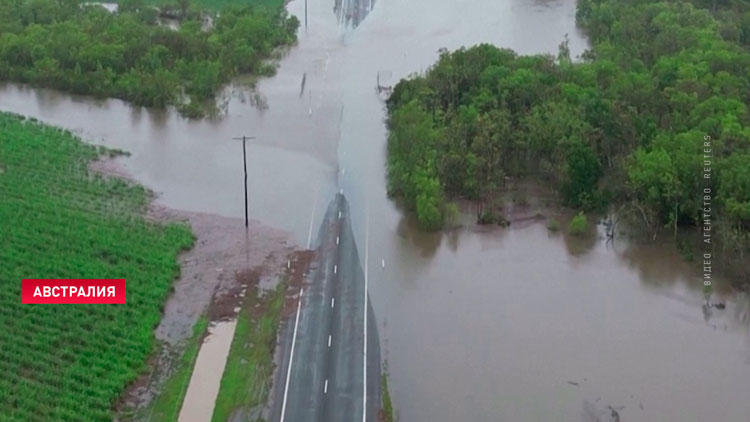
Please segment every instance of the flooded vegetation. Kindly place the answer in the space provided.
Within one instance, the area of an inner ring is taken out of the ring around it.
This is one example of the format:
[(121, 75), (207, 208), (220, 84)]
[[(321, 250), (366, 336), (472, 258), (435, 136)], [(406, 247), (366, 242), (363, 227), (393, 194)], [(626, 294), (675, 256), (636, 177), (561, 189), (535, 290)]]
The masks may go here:
[(216, 92), (234, 77), (247, 74), (269, 75), (274, 73), (274, 65), (266, 61), (277, 47), (293, 44), (299, 23), (295, 17), (289, 17), (280, 2), (266, 7), (237, 7), (224, 9), (211, 25), (205, 25), (207, 12), (188, 10), (186, 1), (177, 15), (181, 22), (179, 31), (161, 24), (158, 17), (165, 12), (138, 2), (124, 2), (117, 7), (73, 1), (62, 2), (41, 0), (21, 3), (7, 2), (0, 3), (0, 30), (8, 36), (0, 37), (0, 80), (28, 83), (34, 86), (49, 87), (73, 93), (122, 98), (135, 104), (158, 108), (175, 107), (185, 116), (200, 117), (215, 110)]

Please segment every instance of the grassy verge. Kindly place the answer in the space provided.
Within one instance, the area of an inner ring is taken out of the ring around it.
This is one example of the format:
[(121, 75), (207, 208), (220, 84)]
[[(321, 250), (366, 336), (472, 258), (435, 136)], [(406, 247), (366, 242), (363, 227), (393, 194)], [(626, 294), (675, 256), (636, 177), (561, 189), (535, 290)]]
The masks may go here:
[(276, 335), (281, 316), (287, 283), (284, 279), (276, 289), (259, 298), (253, 288), (248, 292), (239, 314), (234, 338), (229, 353), (212, 419), (213, 422), (226, 422), (236, 413), (242, 413), (241, 420), (247, 420), (265, 404), (273, 371), (273, 356), (276, 344)]
[(143, 416), (145, 421), (176, 422), (187, 390), (197, 356), (205, 333), (208, 326), (208, 318), (204, 315), (198, 320), (193, 329), (193, 334), (191, 338), (187, 340), (187, 344), (178, 362), (175, 366), (174, 371), (166, 382), (161, 390), (152, 402)]
[(382, 411), (382, 415), (381, 422), (394, 422), (393, 407), (388, 387), (387, 374), (383, 373), (381, 377), (381, 389)]
[[(81, 421), (111, 421), (113, 406), (125, 387), (143, 372), (155, 346), (154, 329), (161, 317), (162, 306), (179, 271), (177, 254), (193, 244), (190, 228), (180, 224), (161, 225), (148, 221), (142, 217), (149, 200), (148, 191), (142, 187), (119, 179), (100, 176), (88, 170), (89, 162), (108, 151), (84, 143), (68, 132), (8, 114), (0, 113), (0, 328), (0, 419), (4, 422)], [(21, 282), (22, 278), (126, 278), (127, 303), (122, 305), (21, 305)]]

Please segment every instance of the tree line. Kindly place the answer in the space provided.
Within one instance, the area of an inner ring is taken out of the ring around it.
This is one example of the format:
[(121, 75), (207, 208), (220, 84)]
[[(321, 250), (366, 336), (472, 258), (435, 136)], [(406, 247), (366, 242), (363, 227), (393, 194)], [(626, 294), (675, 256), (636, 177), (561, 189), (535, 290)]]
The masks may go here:
[(158, 107), (175, 106), (185, 115), (197, 117), (216, 106), (215, 97), (217, 91), (233, 77), (240, 74), (272, 75), (276, 68), (267, 61), (276, 47), (294, 43), (299, 22), (281, 6), (230, 6), (214, 14), (195, 9), (183, 0), (170, 7), (179, 11), (181, 20), (178, 30), (159, 24), (158, 10), (145, 4), (143, 0), (121, 0), (117, 12), (110, 12), (100, 6), (76, 0), (0, 0), (0, 80), (17, 82), (58, 89), (78, 94), (120, 98), (143, 106)]
[[(492, 204), (508, 177), (535, 177), (556, 188), (564, 205), (583, 210), (615, 210), (632, 215), (654, 234), (658, 228), (701, 225), (704, 219), (704, 189), (711, 189), (713, 219), (740, 258), (748, 251), (750, 222), (750, 58), (750, 11), (742, 0), (655, 1), (651, 0), (578, 0), (577, 21), (590, 37), (592, 47), (577, 61), (572, 61), (566, 40), (560, 46), (558, 56), (520, 56), (510, 50), (484, 45), (442, 53), (437, 63), (421, 75), (414, 75), (398, 83), (388, 101), (388, 192), (414, 211), (423, 228), (440, 229), (456, 208), (450, 203), (459, 198), (471, 199), (481, 205)], [(711, 167), (711, 179), (705, 179), (706, 167)]]

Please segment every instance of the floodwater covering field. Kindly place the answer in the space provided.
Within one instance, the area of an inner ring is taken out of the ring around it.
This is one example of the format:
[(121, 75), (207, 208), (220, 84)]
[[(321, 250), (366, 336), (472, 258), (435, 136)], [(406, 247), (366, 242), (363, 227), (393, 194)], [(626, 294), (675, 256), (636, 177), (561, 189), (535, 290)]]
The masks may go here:
[(358, 27), (352, 28), (333, 12), (334, 0), (308, 0), (308, 28), (304, 27), (304, 0), (292, 0), (287, 8), (303, 22), (298, 43), (283, 60), (276, 76), (258, 83), (259, 97), (234, 89), (227, 90), (227, 115), (218, 120), (189, 121), (172, 112), (153, 112), (113, 100), (96, 100), (12, 85), (0, 85), (0, 109), (28, 115), (78, 132), (86, 139), (133, 153), (121, 162), (136, 179), (161, 194), (158, 201), (173, 208), (238, 217), (243, 215), (241, 145), (231, 137), (253, 134), (258, 139), (248, 146), (250, 216), (267, 224), (291, 231), (304, 246), (332, 196), (341, 188), (348, 199), (360, 254), (369, 243), (369, 287), (390, 379), (389, 386), (396, 411), (402, 421), (606, 421), (614, 409), (624, 420), (744, 422), (750, 412), (750, 316), (748, 297), (732, 293), (725, 282), (717, 279), (715, 301), (727, 302), (727, 309), (704, 313), (699, 263), (684, 262), (671, 243), (642, 245), (619, 238), (610, 244), (594, 236), (584, 240), (549, 234), (543, 223), (487, 231), (468, 226), (443, 233), (422, 233), (385, 194), (385, 106), (376, 92), (376, 81), (387, 85), (430, 66), (441, 50), (488, 42), (526, 54), (555, 52), (567, 33), (574, 56), (586, 48), (585, 38), (575, 27), (575, 0), (378, 0)]

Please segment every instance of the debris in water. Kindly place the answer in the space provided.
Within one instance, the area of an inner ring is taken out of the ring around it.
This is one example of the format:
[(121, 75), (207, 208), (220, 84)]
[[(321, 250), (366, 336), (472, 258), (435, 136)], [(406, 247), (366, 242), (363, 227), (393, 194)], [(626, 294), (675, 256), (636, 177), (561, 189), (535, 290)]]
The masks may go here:
[(609, 409), (611, 410), (611, 417), (613, 422), (620, 422), (620, 417), (618, 411), (616, 410), (610, 406), (609, 405)]
[(571, 381), (567, 381), (567, 383), (574, 386), (578, 387), (581, 385), (577, 382)]

